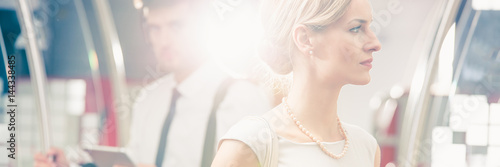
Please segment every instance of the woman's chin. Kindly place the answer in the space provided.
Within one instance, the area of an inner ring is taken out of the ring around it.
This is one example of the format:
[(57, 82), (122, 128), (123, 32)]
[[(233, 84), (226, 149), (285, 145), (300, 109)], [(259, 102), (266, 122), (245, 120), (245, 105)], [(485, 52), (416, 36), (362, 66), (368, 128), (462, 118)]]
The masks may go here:
[(356, 85), (367, 85), (369, 82), (370, 84), (371, 78), (368, 74), (368, 76), (360, 78), (356, 78), (352, 83), (351, 81), (351, 84)]

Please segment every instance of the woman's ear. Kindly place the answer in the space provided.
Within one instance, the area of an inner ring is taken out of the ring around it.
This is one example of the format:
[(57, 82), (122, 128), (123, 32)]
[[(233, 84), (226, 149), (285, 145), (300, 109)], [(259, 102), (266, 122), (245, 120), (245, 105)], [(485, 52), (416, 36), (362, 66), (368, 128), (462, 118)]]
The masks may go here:
[(310, 29), (304, 25), (299, 25), (294, 28), (292, 33), (294, 42), (300, 52), (304, 55), (311, 55), (313, 50), (313, 46), (311, 41), (312, 33)]

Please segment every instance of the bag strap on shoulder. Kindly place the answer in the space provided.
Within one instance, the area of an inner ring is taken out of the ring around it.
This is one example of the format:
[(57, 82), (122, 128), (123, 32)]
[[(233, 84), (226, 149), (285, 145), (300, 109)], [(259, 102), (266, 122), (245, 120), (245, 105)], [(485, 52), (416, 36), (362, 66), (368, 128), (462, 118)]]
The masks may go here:
[(267, 149), (268, 150), (266, 154), (265, 161), (263, 165), (263, 167), (276, 167), (278, 166), (279, 152), (279, 141), (278, 136), (276, 132), (265, 118), (259, 117), (263, 122), (265, 122), (266, 127), (269, 132), (268, 134), (270, 134), (270, 140), (271, 142)]

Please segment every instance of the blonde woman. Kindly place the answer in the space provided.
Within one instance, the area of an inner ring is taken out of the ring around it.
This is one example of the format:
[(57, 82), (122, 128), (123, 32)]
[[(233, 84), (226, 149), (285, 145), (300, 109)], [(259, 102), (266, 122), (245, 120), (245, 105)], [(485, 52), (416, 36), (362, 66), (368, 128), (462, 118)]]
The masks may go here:
[(257, 167), (262, 166), (305, 167), (330, 167), (334, 166), (351, 167), (357, 167), (380, 166), (380, 150), (376, 141), (370, 134), (358, 127), (342, 122), (337, 115), (337, 100), (342, 87), (347, 84), (362, 85), (369, 83), (372, 58), (372, 53), (380, 50), (381, 46), (376, 36), (369, 26), (372, 21), (372, 10), (368, 0), (264, 0), (262, 7), (262, 20), (267, 41), (266, 54), (262, 57), (270, 67), (278, 74), (288, 74), (293, 72), (293, 81), (288, 94), (280, 105), (261, 117), (249, 117), (239, 122), (220, 140), (218, 151), (212, 165), (216, 167), (237, 166)]

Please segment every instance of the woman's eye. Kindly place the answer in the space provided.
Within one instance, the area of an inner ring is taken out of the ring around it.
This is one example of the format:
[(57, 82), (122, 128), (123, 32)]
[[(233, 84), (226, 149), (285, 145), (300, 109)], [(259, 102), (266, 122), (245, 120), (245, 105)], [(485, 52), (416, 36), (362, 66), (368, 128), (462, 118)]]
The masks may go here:
[(361, 25), (356, 27), (355, 27), (349, 30), (350, 31), (356, 33), (358, 33), (361, 27)]

